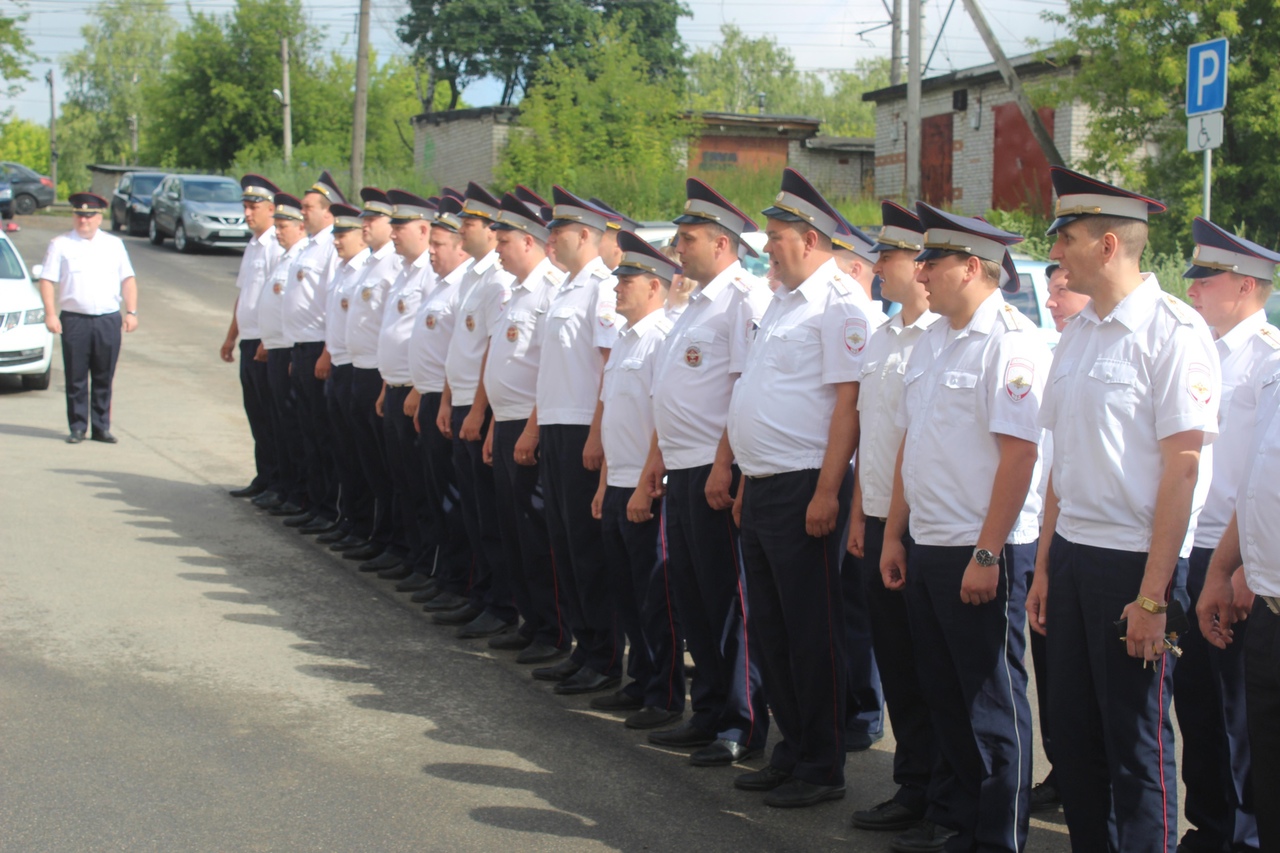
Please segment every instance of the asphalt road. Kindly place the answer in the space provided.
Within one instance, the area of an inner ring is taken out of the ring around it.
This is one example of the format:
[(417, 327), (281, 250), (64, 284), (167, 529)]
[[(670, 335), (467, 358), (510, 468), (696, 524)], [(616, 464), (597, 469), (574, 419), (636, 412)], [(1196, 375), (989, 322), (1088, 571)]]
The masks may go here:
[[(482, 642), (459, 642), (394, 590), (225, 493), (251, 478), (250, 446), (235, 368), (217, 359), (235, 295), (236, 254), (183, 255), (128, 238), (140, 288), (140, 329), (127, 337), (117, 376), (112, 427), (121, 444), (67, 446), (60, 356), (48, 393), (0, 387), (0, 722), (0, 851), (297, 851), (546, 850), (887, 851), (888, 837), (849, 829), (849, 813), (891, 795), (891, 738), (848, 760), (848, 798), (796, 813), (772, 809), (730, 785), (738, 769), (693, 769), (681, 754), (654, 748), (613, 717), (588, 711), (586, 699), (555, 696), (504, 653), (491, 653)], [(29, 263), (40, 262), (48, 239), (67, 222), (32, 216), (14, 240)], [(1058, 817), (1034, 821), (1029, 850), (1067, 851), (1065, 828)]]

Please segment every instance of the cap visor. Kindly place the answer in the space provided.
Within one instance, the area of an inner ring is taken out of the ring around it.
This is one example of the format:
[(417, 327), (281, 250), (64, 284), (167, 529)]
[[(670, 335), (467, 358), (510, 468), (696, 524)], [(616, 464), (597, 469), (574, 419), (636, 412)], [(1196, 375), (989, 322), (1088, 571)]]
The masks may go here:
[(760, 213), (767, 218), (790, 222), (802, 222), (806, 221), (802, 217), (780, 208), (771, 206)]
[(918, 262), (923, 262), (948, 256), (957, 253), (951, 250), (932, 248), (926, 248), (917, 255), (915, 259)]
[(1200, 279), (1209, 278), (1220, 274), (1223, 270), (1214, 269), (1207, 267), (1197, 265), (1193, 263), (1188, 268), (1183, 274), (1183, 278), (1190, 279)]
[(1046, 236), (1053, 236), (1061, 228), (1068, 224), (1077, 220), (1081, 216), (1063, 216), (1055, 219), (1046, 232)]

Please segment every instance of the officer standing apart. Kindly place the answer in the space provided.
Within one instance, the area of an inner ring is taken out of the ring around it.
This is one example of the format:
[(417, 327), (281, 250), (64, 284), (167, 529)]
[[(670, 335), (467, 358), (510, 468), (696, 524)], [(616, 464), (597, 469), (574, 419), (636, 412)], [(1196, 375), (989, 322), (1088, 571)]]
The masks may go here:
[(82, 443), (91, 425), (91, 440), (114, 444), (118, 441), (110, 431), (112, 383), (122, 341), (121, 331), (132, 332), (138, 327), (136, 278), (122, 240), (99, 230), (107, 202), (99, 196), (88, 192), (73, 194), (69, 200), (73, 208), (74, 229), (51, 240), (38, 282), (45, 312), (45, 324), (51, 333), (60, 335), (64, 365), (69, 433), (67, 443)]
[[(1211, 482), (1204, 508), (1197, 523), (1186, 586), (1192, 609), (1196, 607), (1214, 548), (1225, 532), (1235, 506), (1237, 492), (1252, 460), (1248, 453), (1257, 413), (1257, 382), (1261, 374), (1274, 371), (1280, 360), (1280, 331), (1267, 322), (1265, 308), (1280, 255), (1197, 217), (1193, 223), (1195, 253), (1185, 277), (1190, 279), (1187, 296), (1213, 332), (1222, 370), (1222, 387)], [(1174, 698), (1182, 743), (1182, 777), (1186, 786), (1185, 818), (1193, 825), (1179, 843), (1185, 853), (1212, 853), (1258, 849), (1255, 803), (1249, 781), (1250, 756), (1245, 708), (1243, 656), (1245, 621), (1235, 626), (1235, 644), (1222, 651), (1207, 643), (1194, 622), (1182, 640), (1183, 653), (1174, 672)]]
[(271, 181), (258, 175), (248, 174), (241, 178), (242, 200), (246, 223), (252, 235), (243, 253), (237, 279), (238, 294), (231, 323), (220, 353), (223, 362), (234, 363), (237, 338), (239, 338), (240, 362), (239, 376), (242, 388), (243, 403), (253, 439), (256, 475), (249, 485), (229, 492), (234, 497), (254, 497), (279, 488), (266, 360), (257, 358), (261, 340), (258, 322), (258, 307), (270, 270), (283, 251), (275, 237), (274, 221), (274, 194), (280, 191)]
[(1066, 328), (1056, 349), (1040, 422), (1053, 433), (1054, 454), (1034, 583), (1026, 601), (1033, 629), (1047, 634), (1051, 726), (1059, 791), (1075, 850), (1173, 851), (1176, 845), (1177, 796), (1173, 733), (1169, 714), (1174, 656), (1166, 651), (1166, 611), (1175, 594), (1182, 600), (1194, 525), (1209, 485), (1208, 443), (1215, 437), (1221, 384), (1217, 353), (1206, 323), (1191, 307), (1162, 291), (1154, 275), (1141, 273), (1139, 262), (1148, 235), (1147, 216), (1165, 210), (1161, 203), (1060, 167), (1050, 169), (1058, 199), (1051, 256), (1066, 270), (1072, 288), (1093, 300)]
[(734, 508), (740, 515), (753, 651), (757, 648), (766, 691), (781, 737), (765, 769), (737, 777), (735, 785), (744, 790), (766, 790), (765, 804), (778, 807), (801, 807), (844, 796), (845, 681), (840, 570), (852, 489), (851, 460), (858, 441), (857, 399), (862, 357), (872, 327), (854, 281), (837, 269), (830, 240), (840, 224), (838, 214), (798, 172), (787, 168), (775, 204), (766, 210), (769, 255), (775, 260), (781, 285), (766, 312), (730, 401), (728, 439), (744, 477)]
[[(959, 832), (953, 848), (1019, 852), (1026, 844), (1031, 777), (1031, 721), (1024, 664), (1025, 590), (1035, 558), (1041, 508), (1038, 409), (1051, 355), (1027, 319), (1004, 301), (999, 288), (1003, 272), (1018, 280), (1006, 247), (1023, 239), (973, 218), (954, 216), (918, 202), (917, 213), (926, 230), (918, 278), (927, 290), (930, 308), (944, 318), (923, 335), (908, 361), (896, 426), (906, 430), (896, 464), (894, 486), (881, 555), (881, 571), (886, 587), (905, 590), (919, 680), (932, 718), (940, 756), (935, 787), (945, 825)], [(902, 539), (909, 528), (912, 543), (909, 563)]]
[(677, 252), (685, 274), (701, 282), (657, 357), (653, 399), (656, 428), (647, 463), (629, 513), (632, 522), (642, 522), (652, 512), (652, 499), (664, 496), (663, 510), (674, 605), (695, 667), (690, 692), (691, 718), (678, 728), (651, 733), (650, 741), (663, 746), (696, 749), (690, 760), (698, 766), (726, 765), (760, 752), (766, 744), (769, 720), (758, 664), (747, 636), (747, 606), (739, 536), (730, 512), (739, 477), (725, 431), (731, 394), (745, 363), (747, 350), (771, 295), (763, 282), (747, 273), (739, 261), (742, 234), (757, 231), (756, 223), (704, 182), (692, 177), (686, 181), (686, 203), (677, 223)]

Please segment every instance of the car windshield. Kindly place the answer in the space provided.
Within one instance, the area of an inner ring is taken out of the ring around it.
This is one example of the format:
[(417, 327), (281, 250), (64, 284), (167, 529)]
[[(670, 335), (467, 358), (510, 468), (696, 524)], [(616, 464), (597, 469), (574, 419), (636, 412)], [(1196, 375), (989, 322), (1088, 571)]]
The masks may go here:
[(242, 193), (238, 183), (229, 180), (184, 181), (184, 196), (187, 200), (195, 202), (228, 202), (232, 203), (240, 201)]
[(13, 247), (8, 241), (0, 241), (0, 279), (24, 279), (25, 275), (20, 262)]
[(1011, 294), (1007, 292), (1004, 295), (1005, 301), (1014, 306), (1037, 326), (1041, 326), (1041, 317), (1035, 294), (1034, 283), (1030, 274), (1020, 272), (1018, 276), (1020, 285), (1019, 290), (1015, 293)]
[(152, 194), (156, 187), (163, 178), (160, 176), (134, 176), (130, 193), (137, 195), (147, 195)]

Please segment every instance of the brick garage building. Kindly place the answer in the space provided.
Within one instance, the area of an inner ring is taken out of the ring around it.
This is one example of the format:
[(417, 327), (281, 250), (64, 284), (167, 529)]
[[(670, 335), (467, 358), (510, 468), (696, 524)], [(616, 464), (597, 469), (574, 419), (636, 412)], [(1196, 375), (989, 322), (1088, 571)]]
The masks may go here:
[[(922, 83), (921, 114), (921, 197), (928, 203), (945, 206), (967, 215), (979, 215), (990, 209), (1015, 209), (1023, 206), (1048, 214), (1052, 195), (1047, 162), (994, 63), (924, 79)], [(862, 98), (876, 103), (875, 194), (886, 199), (905, 197), (906, 84), (868, 92)], [(1075, 100), (1053, 108), (1038, 110), (1062, 157), (1069, 163), (1082, 159), (1090, 114), (1085, 104)], [(1028, 90), (1073, 74), (1073, 66), (1056, 66), (1031, 54), (1010, 60)]]

